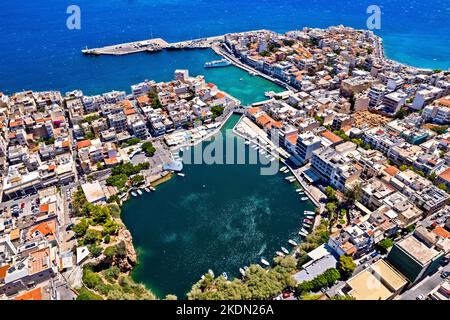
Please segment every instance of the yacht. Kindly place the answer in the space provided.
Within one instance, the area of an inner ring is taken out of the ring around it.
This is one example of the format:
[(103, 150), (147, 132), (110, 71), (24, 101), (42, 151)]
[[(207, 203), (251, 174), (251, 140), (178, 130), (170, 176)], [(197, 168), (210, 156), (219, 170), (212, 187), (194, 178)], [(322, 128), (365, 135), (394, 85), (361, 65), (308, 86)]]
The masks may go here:
[(308, 233), (307, 233), (301, 231), (298, 233), (300, 236), (307, 237)]
[(284, 247), (281, 247), (281, 249), (285, 254), (289, 254), (289, 250)]
[(209, 268), (208, 273), (209, 275), (214, 278), (214, 272), (210, 269)]
[(222, 60), (217, 60), (209, 62), (206, 62), (204, 66), (205, 68), (209, 68), (224, 67), (231, 65), (231, 62), (226, 59), (220, 59)]
[(270, 263), (266, 260), (263, 258), (261, 258), (261, 263), (267, 266), (270, 266)]
[(309, 232), (304, 228), (303, 227), (300, 231), (304, 233), (309, 234)]
[(245, 272), (246, 273), (244, 269), (243, 268), (239, 268), (239, 272), (240, 272), (242, 276), (245, 276)]
[(139, 189), (138, 188), (137, 192), (140, 196), (141, 195), (144, 193)]
[(151, 191), (147, 186), (144, 190), (148, 193), (152, 192)]
[(288, 169), (285, 165), (284, 168), (283, 166), (280, 170), (280, 172), (282, 172)]
[(288, 243), (294, 246), (297, 246), (298, 245), (296, 241), (295, 243), (295, 241), (290, 239), (289, 241), (288, 239)]
[(222, 275), (226, 280), (228, 280), (228, 276), (226, 272), (223, 272)]
[(310, 198), (306, 197), (303, 197), (302, 196), (301, 201), (306, 201)]
[(277, 256), (284, 257), (285, 257), (285, 254), (283, 252), (277, 251), (276, 252)]
[(304, 190), (300, 188), (295, 190), (297, 191), (295, 192), (302, 192)]
[(313, 222), (313, 221), (307, 218), (306, 218), (302, 221), (305, 223), (312, 224)]
[(177, 175), (181, 177), (185, 177), (185, 174), (183, 173), (178, 173)]
[(137, 197), (137, 194), (133, 191), (132, 190), (131, 194), (133, 197)]

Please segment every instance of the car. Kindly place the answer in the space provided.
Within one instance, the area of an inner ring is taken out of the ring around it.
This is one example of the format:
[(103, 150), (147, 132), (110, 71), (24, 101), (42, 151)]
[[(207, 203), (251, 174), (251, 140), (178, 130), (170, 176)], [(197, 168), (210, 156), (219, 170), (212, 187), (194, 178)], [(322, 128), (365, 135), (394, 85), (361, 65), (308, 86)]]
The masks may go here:
[(450, 275), (450, 271), (443, 271), (441, 274), (441, 278), (445, 279), (449, 277)]
[(445, 221), (443, 219), (439, 219), (435, 221), (439, 224), (441, 224)]
[(73, 228), (74, 224), (75, 223), (71, 223), (66, 227), (66, 231), (69, 231)]
[(366, 268), (370, 267), (369, 266), (368, 262), (367, 264), (366, 262), (363, 267)]
[(424, 298), (424, 295), (421, 294), (417, 296), (416, 299), (417, 300), (424, 300), (425, 296)]
[(442, 217), (443, 215), (443, 213), (441, 212), (437, 214), (438, 217)]

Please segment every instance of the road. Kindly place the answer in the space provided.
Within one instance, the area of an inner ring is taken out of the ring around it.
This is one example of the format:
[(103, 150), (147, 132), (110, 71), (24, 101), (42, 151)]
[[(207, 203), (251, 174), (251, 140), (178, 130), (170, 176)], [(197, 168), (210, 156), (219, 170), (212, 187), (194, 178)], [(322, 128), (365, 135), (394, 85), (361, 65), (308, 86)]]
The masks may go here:
[(397, 297), (396, 296), (396, 300), (415, 300), (417, 296), (422, 295), (425, 297), (437, 286), (444, 280), (441, 277), (441, 271), (450, 271), (450, 264), (447, 264), (446, 266), (432, 275), (427, 277), (418, 284), (412, 288)]

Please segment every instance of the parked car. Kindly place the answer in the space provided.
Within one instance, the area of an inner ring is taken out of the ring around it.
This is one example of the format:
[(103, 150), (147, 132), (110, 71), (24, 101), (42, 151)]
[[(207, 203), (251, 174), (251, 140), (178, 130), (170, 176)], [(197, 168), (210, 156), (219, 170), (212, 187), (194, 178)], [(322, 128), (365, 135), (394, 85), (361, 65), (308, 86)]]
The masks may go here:
[(448, 271), (443, 271), (441, 274), (441, 278), (445, 279), (450, 276), (450, 272)]
[(71, 223), (66, 227), (66, 231), (69, 231), (73, 228), (74, 224), (75, 223)]
[(417, 296), (416, 299), (417, 300), (424, 300), (425, 296), (424, 298), (424, 295), (421, 294)]

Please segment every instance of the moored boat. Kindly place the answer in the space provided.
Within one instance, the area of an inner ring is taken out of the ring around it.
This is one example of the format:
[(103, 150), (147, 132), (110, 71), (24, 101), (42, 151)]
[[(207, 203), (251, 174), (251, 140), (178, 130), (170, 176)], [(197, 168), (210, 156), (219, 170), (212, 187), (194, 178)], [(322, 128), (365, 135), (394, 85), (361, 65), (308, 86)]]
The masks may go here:
[(289, 254), (289, 250), (287, 248), (283, 247), (281, 247), (281, 249), (285, 254)]
[(183, 173), (178, 173), (177, 175), (181, 177), (185, 177), (185, 174)]
[(307, 237), (308, 233), (307, 233), (301, 231), (298, 233), (300, 236)]
[(228, 276), (226, 272), (223, 272), (222, 275), (226, 280), (228, 280)]
[(148, 193), (152, 192), (151, 191), (147, 186), (144, 190)]
[(210, 269), (209, 268), (208, 273), (209, 275), (214, 278), (214, 272)]
[(301, 201), (306, 201), (310, 198), (306, 197), (303, 197), (302, 196)]
[(267, 266), (270, 266), (270, 263), (266, 260), (263, 258), (261, 258), (261, 263)]
[(288, 239), (288, 243), (294, 246), (297, 246), (298, 245), (297, 242), (293, 241), (295, 240), (290, 239), (289, 241)]
[(138, 188), (137, 192), (140, 196), (141, 195), (144, 193), (139, 189)]
[(276, 254), (281, 257), (285, 257), (285, 254), (279, 251), (276, 251)]
[(239, 268), (239, 272), (240, 272), (242, 276), (245, 276), (245, 272), (246, 273), (244, 269), (243, 268)]
[(133, 191), (132, 190), (131, 194), (133, 197), (137, 197), (137, 194)]

